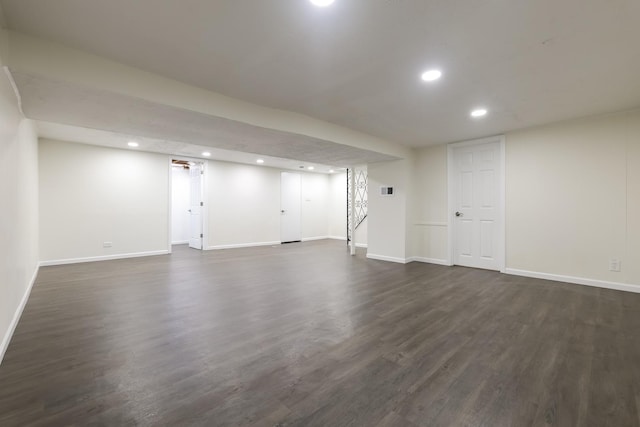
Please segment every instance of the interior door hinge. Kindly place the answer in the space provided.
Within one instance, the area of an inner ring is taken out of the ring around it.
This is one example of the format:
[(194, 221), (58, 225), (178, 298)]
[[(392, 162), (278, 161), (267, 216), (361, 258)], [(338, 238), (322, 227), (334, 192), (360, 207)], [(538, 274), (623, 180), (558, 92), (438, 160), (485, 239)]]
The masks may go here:
[(201, 238), (203, 238), (203, 234), (201, 232), (200, 237)]

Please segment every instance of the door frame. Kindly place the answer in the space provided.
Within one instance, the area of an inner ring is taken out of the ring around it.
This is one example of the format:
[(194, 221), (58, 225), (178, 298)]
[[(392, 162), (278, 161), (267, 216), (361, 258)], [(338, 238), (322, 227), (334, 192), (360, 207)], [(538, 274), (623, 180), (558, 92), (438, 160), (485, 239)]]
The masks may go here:
[(448, 257), (447, 262), (449, 266), (453, 266), (455, 257), (455, 235), (454, 228), (456, 223), (454, 220), (456, 187), (454, 185), (455, 180), (454, 169), (454, 151), (456, 148), (493, 143), (499, 143), (499, 161), (500, 169), (498, 187), (499, 187), (498, 214), (500, 222), (500, 226), (498, 230), (498, 247), (497, 254), (498, 268), (501, 273), (505, 273), (506, 257), (506, 234), (505, 230), (506, 226), (505, 204), (506, 192), (506, 172), (505, 139), (504, 135), (497, 135), (495, 136), (453, 143), (447, 144), (447, 175), (448, 197), (447, 211), (448, 245)]
[(167, 225), (168, 232), (167, 236), (168, 240), (168, 253), (172, 254), (172, 188), (173, 182), (172, 169), (172, 160), (181, 160), (203, 164), (202, 187), (203, 200), (204, 204), (201, 211), (202, 221), (202, 232), (203, 236), (202, 245), (202, 250), (208, 250), (208, 246), (205, 244), (208, 233), (208, 185), (207, 176), (209, 163), (208, 159), (194, 158), (182, 156), (168, 156), (168, 163), (169, 172), (168, 181), (168, 212), (167, 216), (168, 220)]
[[(280, 236), (279, 236), (281, 244), (285, 243), (300, 242), (302, 241), (302, 189), (303, 188), (302, 183), (303, 174), (297, 171), (280, 170), (280, 212), (281, 210), (280, 219)], [(300, 235), (300, 240), (283, 241), (282, 236), (283, 236), (282, 213), (282, 203), (283, 199), (282, 182), (282, 178), (284, 173), (292, 175), (297, 175), (299, 179), (300, 189), (300, 193), (298, 194), (299, 206)]]

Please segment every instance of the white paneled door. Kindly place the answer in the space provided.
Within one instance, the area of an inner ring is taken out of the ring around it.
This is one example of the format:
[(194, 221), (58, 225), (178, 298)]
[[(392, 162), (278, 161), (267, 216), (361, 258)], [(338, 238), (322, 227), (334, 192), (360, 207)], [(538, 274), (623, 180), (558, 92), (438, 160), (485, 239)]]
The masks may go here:
[(474, 144), (461, 144), (453, 147), (451, 161), (452, 172), (453, 226), (453, 263), (457, 265), (494, 270), (500, 270), (503, 252), (502, 231), (502, 179), (501, 141)]
[(202, 249), (203, 245), (203, 218), (202, 214), (203, 208), (203, 165), (200, 163), (195, 163), (190, 165), (190, 206), (189, 210), (190, 218), (190, 230), (189, 247), (197, 249)]
[(301, 240), (301, 175), (297, 173), (281, 172), (281, 243), (296, 242)]

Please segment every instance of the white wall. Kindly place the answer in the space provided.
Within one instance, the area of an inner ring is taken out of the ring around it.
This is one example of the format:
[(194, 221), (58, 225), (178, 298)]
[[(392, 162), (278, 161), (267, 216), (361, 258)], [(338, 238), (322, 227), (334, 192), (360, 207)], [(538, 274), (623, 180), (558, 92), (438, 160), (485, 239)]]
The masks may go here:
[(301, 226), (303, 239), (327, 238), (329, 225), (328, 203), (329, 199), (329, 175), (317, 174), (303, 173), (301, 177)]
[(626, 126), (628, 134), (627, 153), (627, 163), (626, 165), (627, 177), (626, 183), (627, 187), (627, 222), (626, 261), (622, 267), (627, 283), (640, 284), (640, 119), (638, 119), (638, 112), (636, 115), (630, 114)]
[(223, 248), (229, 246), (261, 244), (272, 244), (280, 242), (280, 170), (272, 168), (215, 161), (208, 161), (207, 174), (207, 196), (205, 201), (209, 215), (206, 247), (211, 248)]
[[(38, 187), (38, 168), (37, 137), (33, 123), (23, 118), (18, 109), (17, 100), (7, 76), (3, 71), (0, 75), (0, 274), (0, 362), (1, 362), (37, 271), (38, 267)], [(5, 64), (6, 48), (6, 32), (0, 29), (0, 67)]]
[[(41, 260), (46, 263), (111, 258), (138, 254), (161, 253), (168, 251), (169, 171), (170, 156), (148, 153), (127, 149), (114, 149), (88, 145), (42, 139), (40, 143), (40, 221), (41, 232), (40, 247)], [(280, 243), (280, 169), (208, 160), (207, 165), (207, 181), (205, 187), (206, 218), (205, 249), (215, 249), (248, 245), (275, 244)], [(301, 172), (301, 218), (303, 239), (324, 238), (329, 237), (329, 175)], [(181, 175), (171, 167), (176, 191), (187, 198), (176, 194), (174, 198), (181, 206), (173, 205), (171, 210), (188, 209), (188, 175)], [(172, 225), (175, 230), (185, 230), (183, 225)], [(112, 247), (104, 249), (103, 242), (112, 242)]]
[(190, 236), (190, 217), (189, 213), (190, 205), (190, 177), (189, 170), (181, 166), (177, 167), (173, 166), (172, 171), (171, 224), (171, 238), (172, 244), (179, 244), (188, 243)]
[[(408, 255), (408, 233), (407, 225), (408, 215), (407, 206), (410, 188), (410, 180), (412, 168), (411, 161), (407, 160), (381, 162), (368, 165), (368, 257), (398, 262), (406, 262)], [(380, 186), (394, 186), (394, 196), (380, 196)]]
[[(208, 226), (206, 248), (215, 249), (246, 245), (260, 245), (277, 244), (281, 241), (280, 230), (280, 182), (281, 170), (273, 168), (216, 161), (210, 160), (208, 164), (207, 177), (207, 186)], [(301, 172), (301, 217), (302, 239), (325, 238), (329, 236), (330, 227), (329, 222), (330, 214), (333, 210), (330, 202), (330, 176), (323, 174)]]
[[(640, 220), (637, 209), (640, 198), (640, 183), (636, 169), (640, 161), (638, 146), (640, 142), (640, 109), (636, 111), (571, 121), (507, 134), (506, 151), (507, 267), (514, 269), (605, 281), (640, 285), (638, 266), (640, 258), (638, 227)], [(613, 258), (622, 260), (622, 272), (608, 272), (609, 261)]]
[[(130, 150), (122, 150), (65, 142), (41, 139), (39, 144), (40, 162), (40, 260), (45, 263), (55, 263), (86, 258), (99, 259), (127, 255), (168, 252), (169, 165), (167, 156)], [(103, 242), (112, 242), (112, 247), (104, 248)]]
[(329, 212), (329, 237), (346, 240), (347, 234), (347, 204), (347, 176), (346, 172), (340, 172), (329, 176), (329, 200), (328, 202), (330, 207)]
[[(511, 273), (515, 270), (595, 281), (640, 285), (640, 175), (640, 110), (569, 121), (506, 134), (506, 266)], [(447, 221), (447, 162), (446, 145), (416, 150), (416, 183), (414, 217), (437, 223)], [(420, 240), (414, 247), (414, 255), (427, 258), (446, 259), (448, 251), (446, 227), (415, 227)], [(608, 272), (608, 261), (613, 258), (622, 260), (622, 272)]]
[(368, 235), (368, 217), (366, 217), (360, 224), (355, 231), (355, 238), (356, 246), (361, 247), (368, 247), (367, 241)]
[(445, 263), (448, 257), (447, 238), (448, 229), (447, 200), (447, 145), (441, 145), (417, 150), (415, 157), (415, 174), (413, 179), (415, 184), (413, 210), (413, 221), (408, 224), (414, 236), (413, 240), (412, 256), (431, 262)]

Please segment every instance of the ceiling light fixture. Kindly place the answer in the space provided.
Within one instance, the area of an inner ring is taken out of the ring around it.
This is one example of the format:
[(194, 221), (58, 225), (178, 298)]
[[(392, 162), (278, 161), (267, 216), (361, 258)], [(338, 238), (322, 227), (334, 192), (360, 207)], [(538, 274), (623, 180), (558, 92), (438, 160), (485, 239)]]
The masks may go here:
[(332, 168), (331, 170), (330, 168), (329, 173), (334, 173), (335, 172)]
[(139, 144), (138, 143), (134, 141), (129, 141), (127, 145), (130, 147), (134, 147), (134, 148), (139, 146)]
[(421, 76), (421, 79), (426, 82), (430, 82), (435, 81), (441, 78), (442, 74), (443, 73), (439, 70), (433, 69), (434, 70), (429, 70), (424, 72)]
[(264, 160), (262, 159), (258, 159), (257, 158), (256, 163), (261, 164), (265, 163), (264, 162)]
[(335, 0), (310, 0), (311, 3), (316, 6), (321, 7), (325, 7), (330, 5), (334, 3)]
[(314, 170), (314, 167), (312, 166), (310, 166), (306, 169), (310, 170)]
[(474, 110), (470, 113), (471, 117), (477, 118), (485, 116), (488, 112), (487, 109), (483, 108), (479, 108)]
[(211, 154), (210, 152), (202, 152), (202, 154), (201, 152), (202, 156), (208, 157), (212, 155)]

